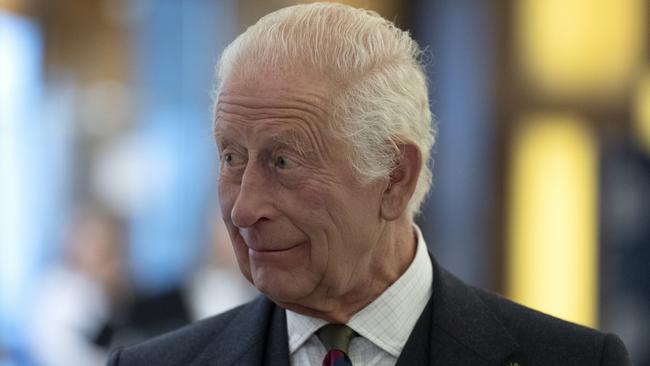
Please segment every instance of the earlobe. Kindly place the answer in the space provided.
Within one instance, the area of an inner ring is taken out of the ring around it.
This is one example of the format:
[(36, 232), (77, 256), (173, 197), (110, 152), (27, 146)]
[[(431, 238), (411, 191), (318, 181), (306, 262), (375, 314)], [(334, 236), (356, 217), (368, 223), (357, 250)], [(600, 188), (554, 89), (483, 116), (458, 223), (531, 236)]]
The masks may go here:
[(414, 143), (406, 142), (399, 145), (399, 158), (389, 177), (389, 182), (383, 194), (381, 209), (381, 214), (384, 219), (391, 221), (401, 217), (406, 210), (409, 202), (415, 190), (422, 165), (422, 155), (418, 147)]

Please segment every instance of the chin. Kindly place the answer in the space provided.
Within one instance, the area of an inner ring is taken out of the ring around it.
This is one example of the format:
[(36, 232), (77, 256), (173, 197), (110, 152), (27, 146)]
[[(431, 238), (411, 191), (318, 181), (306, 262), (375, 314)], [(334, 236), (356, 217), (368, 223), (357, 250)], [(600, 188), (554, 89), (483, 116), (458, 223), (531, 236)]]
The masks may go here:
[(313, 292), (315, 285), (310, 285), (309, 282), (297, 275), (282, 271), (265, 268), (263, 269), (253, 269), (252, 282), (257, 289), (276, 303), (294, 303), (304, 298)]

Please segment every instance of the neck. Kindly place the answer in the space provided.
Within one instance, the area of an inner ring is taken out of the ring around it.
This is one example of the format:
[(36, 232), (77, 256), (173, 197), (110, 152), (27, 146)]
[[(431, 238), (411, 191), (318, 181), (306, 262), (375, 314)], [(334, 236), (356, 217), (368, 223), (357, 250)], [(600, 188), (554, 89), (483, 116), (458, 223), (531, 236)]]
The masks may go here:
[(353, 285), (340, 296), (330, 296), (328, 289), (320, 290), (318, 294), (314, 294), (314, 301), (305, 301), (300, 304), (279, 304), (287, 309), (309, 316), (323, 319), (330, 323), (344, 324), (348, 322), (353, 315), (365, 307), (376, 299), (405, 272), (415, 257), (416, 249), (416, 238), (411, 221), (404, 217), (394, 221), (387, 222), (382, 231), (381, 237), (371, 253), (359, 262), (354, 273), (351, 274), (349, 282)]

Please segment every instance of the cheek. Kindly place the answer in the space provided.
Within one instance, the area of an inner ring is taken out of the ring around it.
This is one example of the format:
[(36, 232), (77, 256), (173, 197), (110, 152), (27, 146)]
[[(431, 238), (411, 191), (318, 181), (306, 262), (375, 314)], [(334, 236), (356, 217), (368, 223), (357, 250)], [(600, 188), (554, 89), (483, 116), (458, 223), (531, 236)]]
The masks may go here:
[[(321, 231), (322, 244), (314, 249), (312, 255), (313, 261), (320, 261), (325, 257), (329, 263), (325, 263), (332, 275), (349, 273), (355, 265), (355, 259), (365, 255), (370, 248), (371, 243), (375, 242), (380, 222), (379, 218), (378, 197), (374, 193), (361, 190), (354, 191), (338, 185), (334, 188), (318, 190), (313, 187), (304, 191), (301, 198), (302, 203), (308, 211), (305, 215), (309, 219), (309, 224)], [(331, 266), (335, 262), (336, 266)]]
[(336, 233), (340, 233), (340, 229), (344, 227), (350, 218), (350, 211), (347, 207), (349, 199), (337, 194), (337, 192), (326, 187), (315, 185), (310, 185), (303, 188), (298, 196), (298, 203), (301, 207), (304, 215), (303, 220), (307, 220), (313, 225), (324, 231), (330, 236)]
[(326, 208), (327, 201), (331, 199), (329, 190), (327, 188), (322, 182), (316, 180), (312, 180), (295, 187), (294, 191), (296, 199), (296, 204), (304, 210), (308, 210), (316, 213)]
[(226, 222), (230, 221), (231, 212), (239, 190), (239, 186), (234, 184), (230, 183), (224, 179), (220, 180), (218, 185), (219, 203), (222, 215), (222, 216)]
[(233, 248), (240, 270), (247, 279), (252, 282), (248, 249), (244, 242), (242, 238), (236, 230), (229, 229), (229, 231)]
[(302, 188), (296, 196), (295, 205), (300, 208), (290, 214), (294, 222), (300, 222), (300, 226), (308, 235), (312, 241), (312, 247), (310, 251), (311, 264), (315, 271), (332, 270), (330, 263), (332, 259), (342, 255), (340, 245), (347, 241), (344, 229), (349, 218), (348, 213), (341, 209), (342, 203), (341, 198), (336, 196), (332, 191), (316, 185), (309, 185)]

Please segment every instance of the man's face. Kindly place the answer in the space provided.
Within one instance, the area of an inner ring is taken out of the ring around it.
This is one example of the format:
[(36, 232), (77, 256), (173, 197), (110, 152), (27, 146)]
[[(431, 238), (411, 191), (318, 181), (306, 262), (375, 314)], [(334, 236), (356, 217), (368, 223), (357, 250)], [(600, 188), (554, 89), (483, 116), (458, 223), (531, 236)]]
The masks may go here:
[(251, 82), (227, 81), (222, 88), (217, 107), (215, 132), (221, 160), (219, 187), (219, 196), (223, 217), (231, 237), (241, 271), (259, 290), (278, 303), (311, 307), (325, 299), (344, 295), (368, 278), (376, 244), (382, 234), (383, 225), (380, 216), (380, 203), (385, 184), (381, 182), (363, 185), (357, 181), (350, 162), (349, 147), (331, 134), (329, 122), (328, 100), (333, 90), (325, 81), (302, 75), (282, 78), (277, 77)]

